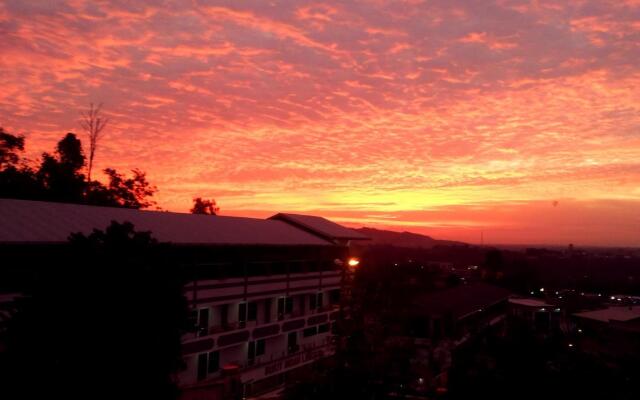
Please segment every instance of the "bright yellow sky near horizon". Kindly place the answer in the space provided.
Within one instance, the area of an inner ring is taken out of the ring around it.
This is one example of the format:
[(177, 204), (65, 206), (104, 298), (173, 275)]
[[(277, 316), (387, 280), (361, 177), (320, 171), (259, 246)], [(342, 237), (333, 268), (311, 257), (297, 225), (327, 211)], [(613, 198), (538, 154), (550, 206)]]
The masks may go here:
[(97, 168), (142, 169), (158, 188), (158, 206), (173, 211), (187, 211), (196, 196), (216, 198), (224, 215), (265, 216), (283, 211), (318, 214), (350, 225), (419, 232), (439, 238), (478, 242), (482, 231), (486, 243), (515, 243), (640, 246), (640, 1), (617, 1), (360, 1), (332, 2), (222, 1), (168, 2), (161, 7), (154, 2), (92, 2), (80, 0), (41, 2), (6, 1), (0, 2), (0, 125), (10, 132), (27, 136), (27, 156), (36, 159), (68, 131), (81, 132), (77, 118), (90, 102), (102, 102), (110, 121), (96, 158)]

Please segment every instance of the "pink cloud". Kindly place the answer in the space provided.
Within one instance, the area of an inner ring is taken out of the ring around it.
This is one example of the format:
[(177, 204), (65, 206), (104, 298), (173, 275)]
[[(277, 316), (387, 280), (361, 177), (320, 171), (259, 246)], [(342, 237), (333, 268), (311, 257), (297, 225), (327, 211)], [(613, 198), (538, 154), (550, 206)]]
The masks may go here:
[[(301, 2), (295, 7), (277, 2), (175, 1), (159, 6), (154, 2), (108, 2), (62, 1), (38, 3), (9, 0), (0, 4), (0, 85), (0, 123), (5, 129), (28, 135), (27, 150), (32, 159), (51, 148), (64, 132), (78, 130), (78, 112), (91, 101), (103, 102), (112, 122), (97, 159), (98, 167), (142, 168), (159, 187), (159, 205), (174, 210), (187, 210), (192, 196), (217, 196), (224, 212), (267, 214), (279, 210), (312, 210), (353, 220), (371, 215), (403, 214), (401, 220), (417, 228), (437, 211), (458, 225), (441, 234), (452, 237), (485, 222), (501, 205), (521, 201), (536, 204), (558, 198), (570, 199), (587, 210), (587, 203), (614, 219), (640, 197), (639, 174), (640, 84), (640, 5), (636, 2), (583, 1), (574, 3), (502, 1), (368, 2)], [(614, 230), (584, 210), (585, 217), (567, 219), (568, 228), (551, 240), (565, 241), (572, 234), (585, 239), (587, 230)], [(515, 236), (539, 241), (542, 230), (525, 231), (529, 206), (514, 208)], [(485, 202), (493, 211), (480, 215), (467, 210)], [(461, 207), (465, 215), (455, 219), (447, 214), (448, 207)]]

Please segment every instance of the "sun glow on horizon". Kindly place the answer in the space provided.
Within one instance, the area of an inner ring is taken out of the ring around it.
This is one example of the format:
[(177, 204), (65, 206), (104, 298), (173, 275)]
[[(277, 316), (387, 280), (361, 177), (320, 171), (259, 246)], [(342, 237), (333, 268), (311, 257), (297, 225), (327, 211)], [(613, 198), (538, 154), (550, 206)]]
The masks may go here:
[(416, 231), (439, 238), (477, 242), (482, 230), (493, 243), (531, 243), (640, 245), (640, 77), (639, 24), (630, 17), (640, 12), (639, 2), (589, 0), (577, 3), (496, 1), (405, 4), (396, 1), (295, 4), (276, 2), (170, 2), (161, 7), (152, 1), (117, 4), (72, 1), (44, 3), (9, 0), (0, 3), (0, 23), (4, 26), (0, 67), (0, 125), (9, 132), (27, 135), (27, 155), (36, 160), (68, 131), (80, 132), (77, 113), (91, 102), (102, 102), (110, 122), (96, 157), (95, 170), (141, 168), (156, 187), (159, 206), (172, 211), (188, 211), (193, 197), (216, 198), (223, 214), (263, 217), (286, 211), (318, 214), (349, 225)]

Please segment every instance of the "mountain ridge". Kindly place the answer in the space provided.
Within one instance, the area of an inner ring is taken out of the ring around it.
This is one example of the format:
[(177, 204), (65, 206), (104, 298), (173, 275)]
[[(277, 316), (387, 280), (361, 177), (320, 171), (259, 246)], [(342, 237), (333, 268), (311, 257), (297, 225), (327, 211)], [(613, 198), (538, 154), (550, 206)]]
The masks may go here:
[(467, 243), (455, 241), (434, 239), (430, 236), (406, 231), (401, 232), (365, 227), (353, 229), (372, 239), (361, 243), (364, 245), (389, 245), (399, 247), (424, 248), (432, 248), (438, 246), (469, 246)]

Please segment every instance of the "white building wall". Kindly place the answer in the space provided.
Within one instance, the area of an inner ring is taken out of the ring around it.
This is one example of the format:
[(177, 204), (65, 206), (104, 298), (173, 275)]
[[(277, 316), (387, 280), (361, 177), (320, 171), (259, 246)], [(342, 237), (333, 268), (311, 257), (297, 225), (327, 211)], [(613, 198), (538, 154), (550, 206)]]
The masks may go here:
[[(306, 321), (311, 315), (328, 314), (326, 323), (330, 323), (329, 316), (331, 311), (326, 308), (330, 301), (329, 290), (339, 289), (339, 272), (326, 272), (321, 275), (317, 272), (290, 274), (289, 288), (293, 301), (293, 313), (285, 315), (284, 319), (278, 320), (278, 298), (284, 297), (287, 292), (286, 274), (279, 277), (286, 281), (253, 284), (261, 281), (274, 280), (275, 276), (263, 277), (253, 277), (247, 280), (247, 287), (245, 293), (245, 280), (241, 278), (214, 280), (198, 283), (196, 287), (219, 285), (231, 283), (239, 286), (210, 289), (199, 289), (195, 294), (188, 290), (193, 286), (186, 286), (188, 298), (195, 299), (213, 298), (214, 300), (198, 305), (196, 309), (209, 308), (209, 334), (201, 336), (194, 334), (185, 335), (183, 340), (186, 344), (207, 339), (215, 340), (215, 346), (207, 351), (220, 351), (220, 368), (229, 364), (239, 365), (242, 371), (240, 377), (243, 382), (254, 381), (301, 366), (318, 358), (333, 354), (333, 347), (330, 342), (331, 331), (304, 338), (303, 330), (310, 327)], [(235, 332), (250, 331), (263, 326), (270, 326), (278, 323), (280, 328), (277, 334), (265, 338), (265, 355), (256, 356), (252, 366), (248, 362), (248, 342), (256, 339), (251, 337), (245, 342), (223, 347), (218, 346), (218, 339), (222, 336)], [(220, 372), (209, 374), (204, 382), (198, 382), (198, 353), (184, 356), (186, 370), (178, 374), (181, 386), (201, 385), (220, 377)], [(287, 321), (304, 319), (305, 325), (295, 330), (298, 338), (299, 353), (289, 354), (287, 346), (288, 332), (283, 332), (282, 328)], [(257, 304), (257, 321), (247, 321), (244, 327), (237, 324), (239, 304), (244, 302), (248, 304), (254, 300)], [(228, 320), (231, 330), (218, 329), (221, 324), (221, 307), (227, 303)], [(270, 299), (270, 322), (265, 321), (266, 299)], [(234, 294), (242, 297), (237, 299), (215, 300), (217, 298)], [(310, 299), (313, 295), (316, 300), (316, 309), (310, 309)], [(322, 304), (317, 303), (318, 293), (322, 293)], [(298, 292), (295, 288), (306, 288)], [(267, 295), (259, 295), (264, 292), (271, 293)], [(245, 294), (250, 297), (245, 300)]]

